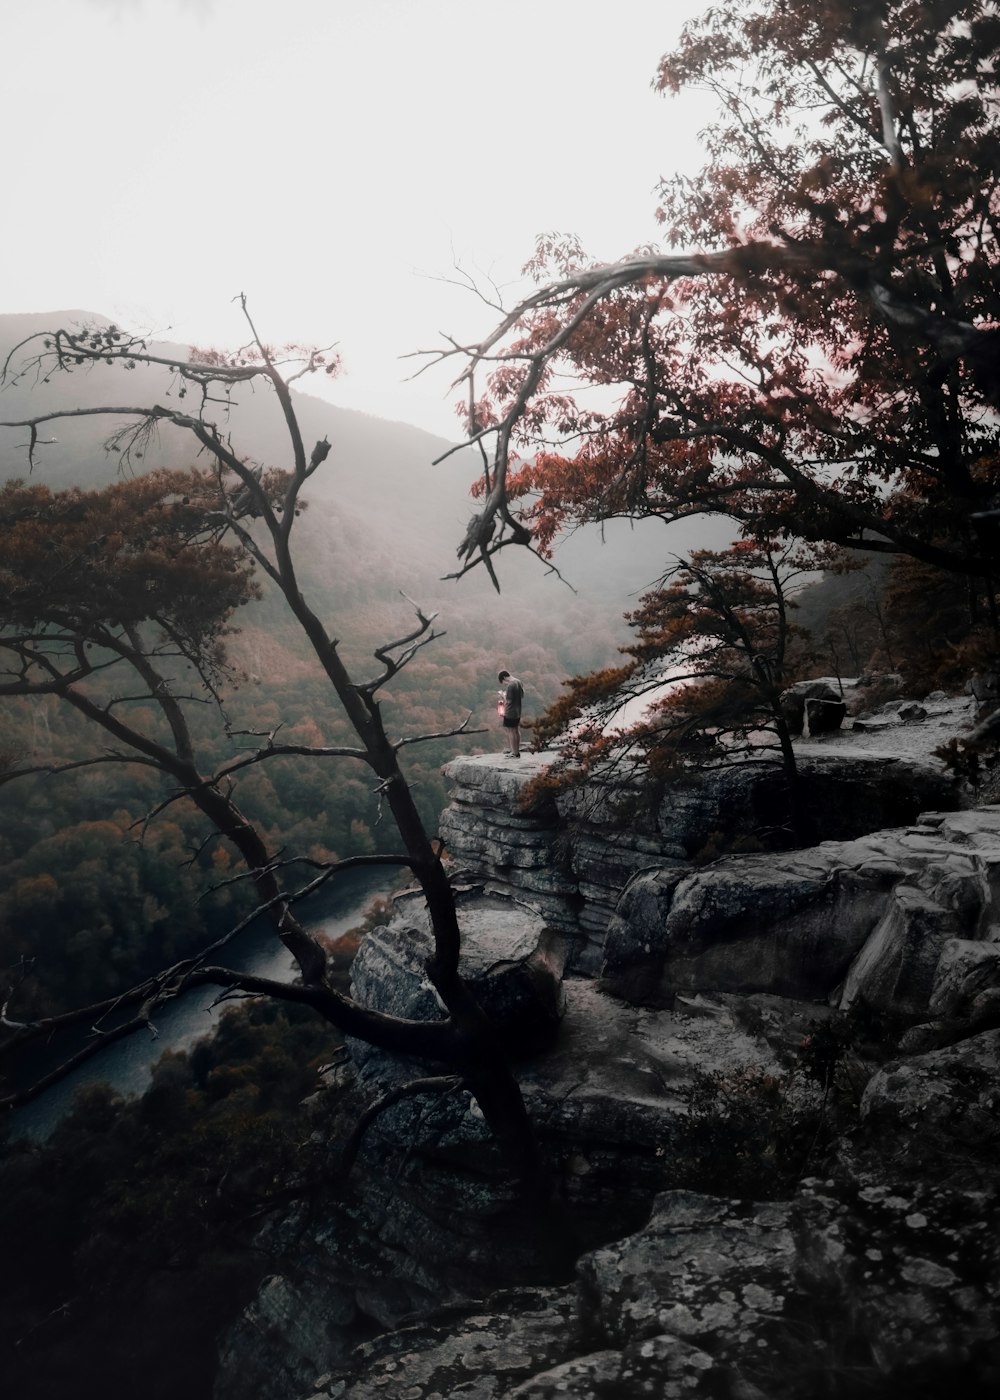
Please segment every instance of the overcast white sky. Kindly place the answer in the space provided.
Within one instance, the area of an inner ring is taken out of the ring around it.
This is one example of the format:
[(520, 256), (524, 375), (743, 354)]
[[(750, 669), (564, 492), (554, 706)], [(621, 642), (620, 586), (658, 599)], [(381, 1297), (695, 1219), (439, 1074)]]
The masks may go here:
[(4, 193), (0, 312), (89, 309), (182, 341), (229, 346), (243, 339), (232, 296), (246, 290), (263, 335), (275, 341), (339, 342), (349, 373), (327, 391), (336, 402), (454, 436), (455, 418), (441, 372), (406, 385), (412, 367), (397, 357), (435, 343), (442, 330), (465, 337), (490, 328), (489, 309), (437, 280), (453, 275), (453, 263), (505, 283), (514, 279), (541, 231), (576, 232), (594, 257), (611, 260), (656, 237), (654, 188), (661, 174), (699, 166), (696, 135), (711, 110), (696, 99), (673, 102), (650, 90), (657, 60), (706, 0), (0, 0)]

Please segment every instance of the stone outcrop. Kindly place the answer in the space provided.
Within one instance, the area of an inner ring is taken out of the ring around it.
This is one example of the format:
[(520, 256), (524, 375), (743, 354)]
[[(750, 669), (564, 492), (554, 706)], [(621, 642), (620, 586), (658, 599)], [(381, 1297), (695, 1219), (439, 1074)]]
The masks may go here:
[[(254, 1392), (264, 1400), (297, 1400), (321, 1387), (319, 1378), (348, 1366), (360, 1339), (379, 1337), (361, 1351), (369, 1382), (393, 1400), (420, 1378), (423, 1362), (399, 1359), (410, 1321), (517, 1284), (535, 1287), (566, 1274), (581, 1251), (639, 1228), (661, 1183), (665, 1155), (686, 1111), (682, 1091), (707, 1064), (735, 1073), (749, 1061), (779, 1071), (769, 1046), (741, 1027), (733, 1008), (695, 998), (667, 1012), (637, 1009), (602, 993), (590, 979), (568, 980), (558, 1051), (532, 1056), (518, 1066), (518, 1077), (552, 1172), (552, 1200), (540, 1216), (517, 1203), (477, 1107), (466, 1091), (408, 1097), (393, 1104), (369, 1125), (351, 1181), (317, 1202), (299, 1204), (267, 1225), (256, 1242), (273, 1263), (253, 1303), (226, 1336), (216, 1400), (243, 1400), (248, 1375), (264, 1377)], [(348, 1067), (312, 1108), (316, 1129), (337, 1137), (329, 1115), (339, 1116), (348, 1132), (360, 1109), (407, 1072), (389, 1058), (367, 1053), (357, 1074)], [(514, 1352), (524, 1339), (491, 1321), (479, 1337), (469, 1336), (461, 1354), (475, 1353), (475, 1365), (491, 1369), (499, 1349)], [(404, 1015), (416, 1009), (426, 991), (408, 974), (396, 1008)], [(428, 1385), (456, 1363), (451, 1342), (427, 1362)], [(532, 1353), (535, 1369), (548, 1369), (571, 1352), (551, 1349)], [(512, 1384), (532, 1373), (526, 1362), (510, 1375)], [(560, 1312), (556, 1331), (567, 1330)]]
[[(540, 1213), (515, 1198), (475, 1102), (463, 1088), (390, 1099), (368, 1128), (351, 1181), (272, 1219), (257, 1242), (274, 1264), (255, 1302), (227, 1338), (217, 1400), (443, 1400), (455, 1394), (487, 1400), (799, 1400), (813, 1395), (934, 1400), (951, 1390), (977, 1400), (1000, 1385), (1000, 1217), (994, 1160), (1000, 1133), (1000, 1008), (1000, 806), (964, 812), (938, 765), (878, 749), (844, 757), (840, 732), (810, 740), (801, 756), (826, 841), (802, 850), (725, 856), (706, 866), (692, 861), (749, 829), (762, 843), (783, 802), (779, 776), (766, 764), (707, 773), (652, 805), (600, 783), (524, 809), (519, 798), (544, 760), (467, 759), (448, 765), (454, 800), (441, 826), (452, 859), (470, 875), (462, 903), (466, 969), (477, 993), (525, 1050), (516, 1072), (551, 1169), (551, 1195)], [(777, 1086), (775, 1132), (795, 1100), (825, 1106), (824, 1089), (801, 1073), (803, 1048), (847, 1019), (834, 1011), (899, 1022), (879, 1064), (854, 1047), (830, 1096), (851, 1099), (850, 1128), (823, 1159), (824, 1178), (781, 1189), (786, 1199), (759, 1202), (664, 1188), (666, 1166), (682, 1159), (707, 1083), (726, 1102), (749, 1084)], [(422, 968), (431, 943), (419, 899), (402, 896), (390, 924), (367, 935), (352, 974), (358, 999), (406, 1017), (441, 1011)], [(314, 1131), (335, 1143), (382, 1091), (418, 1070), (355, 1046), (312, 1107)], [(947, 704), (928, 696), (925, 717), (902, 715), (902, 701), (876, 722), (909, 738), (938, 724)], [(623, 831), (609, 837), (623, 800), (629, 809)], [(883, 737), (858, 731), (862, 747)]]
[(640, 873), (628, 886), (608, 927), (603, 972), (608, 987), (631, 998), (668, 1004), (677, 992), (759, 991), (828, 1000), (846, 1010), (858, 1003), (903, 1019), (927, 1020), (943, 1011), (990, 1006), (990, 993), (1000, 994), (997, 951), (1000, 869), (1000, 806), (966, 812), (926, 814), (918, 824), (849, 842), (832, 842), (784, 855), (729, 857), (695, 873), (671, 870)]
[(776, 863), (773, 857), (754, 856), (724, 859), (697, 873), (685, 872), (681, 879), (655, 872), (637, 876), (626, 890), (609, 925), (602, 974), (610, 989), (629, 998), (669, 1005), (677, 991), (763, 991), (824, 1000), (843, 979), (877, 921), (881, 898), (890, 891), (894, 873), (887, 867), (855, 865), (819, 848)]
[[(472, 889), (459, 892), (457, 902), (463, 933), (463, 973), (474, 995), (505, 1037), (525, 1054), (540, 1052), (554, 1042), (563, 1012), (562, 976), (565, 958), (565, 939), (545, 926), (535, 911), (520, 902)], [(364, 1006), (406, 1019), (431, 1020), (445, 1016), (445, 1009), (426, 975), (425, 966), (434, 949), (424, 902), (416, 893), (397, 897), (391, 922), (372, 931), (362, 943), (351, 969), (351, 995)], [(378, 1057), (398, 1067), (399, 1057), (383, 1057), (368, 1044), (349, 1040), (354, 1063), (365, 1066)]]
[[(1000, 1030), (882, 1067), (868, 1081), (854, 1134), (840, 1152), (833, 1180), (813, 1183), (786, 1200), (761, 1204), (677, 1190), (652, 1198), (685, 1110), (683, 1088), (700, 1069), (735, 1075), (749, 1063), (779, 1075), (782, 1068), (764, 1039), (742, 1027), (789, 1003), (779, 998), (678, 998), (673, 1011), (634, 1008), (577, 978), (568, 982), (559, 1048), (524, 1062), (518, 1075), (554, 1171), (552, 1202), (542, 1220), (522, 1213), (490, 1161), (490, 1143), (468, 1094), (449, 1095), (431, 1104), (400, 1103), (372, 1125), (352, 1191), (298, 1207), (266, 1228), (258, 1247), (273, 1253), (274, 1269), (226, 1345), (226, 1364), (215, 1400), (242, 1400), (248, 1374), (263, 1400), (424, 1400), (464, 1393), (502, 1400), (598, 1400), (691, 1395), (707, 1400), (794, 1400), (822, 1392), (828, 1367), (845, 1365), (851, 1383), (828, 1393), (850, 1400), (858, 1393), (936, 1400), (942, 1377), (975, 1398), (999, 1378), (1000, 1226), (993, 1159), (1000, 1123)], [(540, 1245), (543, 1232), (564, 1210), (575, 1231), (576, 1282), (554, 1286), (559, 1272)]]
[(441, 816), (440, 832), (453, 862), (484, 882), (486, 890), (514, 896), (532, 904), (549, 925), (571, 935), (571, 966), (591, 971), (596, 965), (608, 913), (625, 883), (635, 871), (663, 859), (666, 849), (651, 815), (638, 816), (629, 829), (612, 832), (611, 814), (598, 792), (584, 798), (569, 794), (557, 804), (549, 800), (524, 808), (521, 798), (529, 782), (543, 773), (551, 758), (526, 754), (518, 764), (487, 757), (454, 760), (445, 769), (453, 800)]
[[(944, 774), (940, 764), (884, 752), (824, 752), (820, 740), (799, 756), (799, 802), (802, 824), (816, 839), (849, 840), (884, 828), (913, 823), (922, 811), (958, 807), (962, 802), (955, 783)], [(686, 784), (673, 785), (665, 792), (657, 814), (658, 830), (672, 853), (688, 859), (709, 854), (713, 845), (725, 847), (739, 839), (757, 841), (758, 848), (777, 849), (789, 841), (787, 784), (774, 764), (747, 764), (699, 773)]]
[(321, 1376), (309, 1400), (385, 1400), (389, 1397), (422, 1397), (497, 1396), (511, 1392), (520, 1382), (572, 1354), (576, 1328), (576, 1293), (572, 1288), (538, 1290), (520, 1290), (492, 1298), (489, 1310), (465, 1308), (454, 1321), (443, 1319), (435, 1325), (402, 1329), (360, 1347), (357, 1355), (358, 1379), (351, 1381)]
[(861, 1131), (855, 1152), (868, 1153), (867, 1170), (958, 1185), (971, 1170), (974, 1188), (993, 1176), (1000, 1123), (1000, 1030), (995, 1029), (967, 1038), (954, 1045), (895, 1061), (877, 1071), (867, 1085), (860, 1104)]
[[(659, 1179), (663, 1152), (686, 1112), (684, 1091), (707, 1066), (734, 1074), (750, 1062), (779, 1074), (779, 1058), (765, 1038), (742, 1027), (738, 1008), (698, 997), (682, 999), (669, 1011), (634, 1007), (605, 993), (590, 979), (572, 978), (562, 986), (559, 1044), (546, 1052), (521, 1056), (516, 1074), (556, 1182), (558, 1199), (572, 1206), (575, 1228), (598, 1237), (629, 1216), (637, 1201), (648, 1203)], [(400, 1142), (410, 1143), (411, 1150), (432, 1155), (446, 1140), (450, 1163), (485, 1173), (495, 1168), (480, 1111), (465, 1090), (438, 1102), (429, 1116), (426, 1104), (407, 1099), (393, 1105), (370, 1126), (364, 1148), (372, 1161), (391, 1159)], [(396, 1059), (364, 1047), (355, 1058), (361, 1067), (356, 1082), (363, 1092), (380, 1091), (405, 1079), (411, 1071)], [(395, 1003), (399, 1015), (414, 1015), (424, 994), (417, 978), (406, 977), (409, 994)], [(420, 1251), (426, 1261), (436, 1249), (428, 1240)], [(367, 971), (355, 990), (365, 991)]]
[[(960, 1198), (932, 1189), (846, 1188), (816, 1181), (785, 1203), (739, 1202), (674, 1190), (659, 1197), (643, 1230), (580, 1259), (575, 1288), (504, 1295), (431, 1325), (416, 1326), (360, 1348), (350, 1369), (323, 1379), (307, 1400), (431, 1400), (460, 1394), (506, 1400), (789, 1400), (822, 1394), (936, 1397), (955, 1384), (969, 1397), (986, 1396), (1000, 1380), (996, 1319), (1000, 1298), (996, 1197), (979, 1193)], [(844, 1368), (845, 1384), (837, 1389), (830, 1365)], [(971, 1272), (982, 1281), (976, 1288), (962, 1285)]]
[(966, 1018), (1000, 1013), (1000, 943), (954, 938), (945, 942), (935, 971), (934, 984), (929, 1004), (934, 1017)]
[(779, 702), (781, 712), (791, 734), (797, 736), (806, 733), (813, 735), (832, 732), (839, 729), (847, 710), (840, 688), (826, 679), (815, 679), (796, 683), (781, 694)]
[[(625, 787), (618, 771), (603, 787), (599, 781), (525, 807), (522, 800), (525, 788), (550, 762), (543, 754), (505, 763), (494, 756), (453, 760), (445, 769), (453, 799), (441, 817), (441, 833), (452, 860), (492, 891), (530, 902), (548, 925), (569, 935), (568, 967), (575, 972), (594, 973), (601, 963), (605, 930), (623, 889), (640, 871), (682, 871), (694, 857), (743, 837), (765, 846), (777, 839), (787, 819), (787, 790), (779, 769), (767, 762), (699, 771), (689, 782), (673, 784), (657, 803)], [(939, 766), (883, 753), (864, 753), (852, 756), (811, 753), (800, 762), (803, 819), (833, 839), (846, 840), (884, 827), (913, 822), (922, 810), (958, 806), (958, 791)]]
[(656, 1196), (646, 1223), (623, 1237), (582, 1254), (571, 1285), (509, 1291), (451, 1309), (363, 1344), (295, 1400), (427, 1400), (459, 1394), (515, 1400), (797, 1400), (816, 1395), (937, 1400), (948, 1392), (983, 1400), (1000, 1386), (1000, 1212), (994, 1161), (998, 1124), (1000, 1032), (994, 1030), (948, 1050), (888, 1064), (873, 1077), (863, 1097), (858, 1130), (842, 1153), (835, 1179), (806, 1180), (789, 1199), (757, 1203), (675, 1189)]
[(975, 674), (970, 678), (966, 688), (976, 703), (976, 718), (982, 719), (993, 713), (1000, 702), (1000, 674), (996, 670)]
[(805, 730), (811, 737), (831, 733), (839, 730), (847, 712), (846, 704), (841, 700), (813, 697), (805, 701)]

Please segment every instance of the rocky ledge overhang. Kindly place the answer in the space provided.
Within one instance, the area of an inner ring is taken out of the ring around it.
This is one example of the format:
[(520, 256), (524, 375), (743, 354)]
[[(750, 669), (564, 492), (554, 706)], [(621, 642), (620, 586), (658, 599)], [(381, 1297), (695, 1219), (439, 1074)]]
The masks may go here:
[[(698, 770), (654, 797), (617, 769), (610, 778), (526, 803), (526, 790), (552, 763), (552, 755), (541, 753), (513, 760), (491, 754), (453, 760), (444, 769), (451, 800), (441, 817), (440, 832), (453, 863), (487, 890), (528, 901), (548, 925), (570, 935), (569, 970), (591, 975), (600, 968), (607, 925), (629, 880), (647, 870), (682, 872), (745, 833), (774, 826), (779, 820), (784, 787), (780, 769), (766, 761)], [(804, 746), (799, 762), (805, 810), (818, 838), (849, 840), (883, 828), (913, 824), (923, 810), (950, 810), (961, 805), (961, 794), (940, 763), (923, 756), (910, 758), (888, 750), (852, 750), (843, 744), (828, 750), (815, 743)]]

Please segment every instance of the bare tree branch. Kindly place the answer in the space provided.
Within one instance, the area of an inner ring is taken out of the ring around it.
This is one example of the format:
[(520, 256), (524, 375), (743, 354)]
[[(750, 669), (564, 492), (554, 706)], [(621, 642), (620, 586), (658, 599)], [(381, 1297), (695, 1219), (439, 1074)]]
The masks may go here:
[[(301, 489), (329, 455), (329, 439), (321, 438), (307, 455), (288, 384), (297, 371), (283, 372), (279, 356), (261, 339), (243, 295), (237, 298), (252, 335), (248, 347), (228, 359), (209, 351), (178, 362), (114, 328), (41, 336), (35, 369), (69, 371), (80, 364), (166, 365), (200, 401), (194, 413), (159, 403), (143, 406), (42, 413), (13, 425), (30, 427), (32, 453), (40, 424), (62, 418), (103, 415), (134, 420), (117, 431), (126, 451), (166, 421), (189, 435), (213, 463), (192, 509), (203, 513), (189, 528), (188, 543), (238, 549), (273, 581), (313, 652), (360, 744), (357, 748), (270, 744), (207, 775), (199, 769), (183, 717), (184, 702), (160, 673), (163, 658), (145, 647), (139, 633), (115, 635), (109, 642), (144, 681), (170, 731), (171, 741), (143, 732), (123, 718), (123, 709), (98, 702), (37, 651), (17, 664), (42, 667), (38, 678), (83, 715), (164, 773), (185, 796), (238, 851), (257, 896), (253, 918), (265, 913), (300, 967), (301, 982), (287, 985), (204, 965), (204, 954), (106, 1005), (102, 1014), (125, 1015), (123, 1035), (142, 1021), (126, 1012), (205, 981), (243, 993), (270, 995), (306, 1002), (343, 1032), (392, 1052), (419, 1056), (473, 1074), (474, 1094), (519, 1176), (537, 1182), (537, 1150), (521, 1096), (509, 1067), (507, 1050), (460, 972), (461, 935), (454, 897), (438, 844), (429, 837), (399, 763), (399, 747), (386, 733), (376, 692), (434, 638), (433, 621), (417, 609), (417, 626), (375, 652), (383, 673), (362, 684), (355, 683), (331, 635), (301, 588), (290, 542)], [(390, 863), (405, 864), (423, 890), (435, 946), (426, 971), (448, 1014), (441, 1021), (413, 1022), (369, 1010), (335, 990), (327, 979), (327, 953), (297, 918), (293, 906), (343, 869)], [(282, 876), (289, 862), (273, 854), (260, 832), (236, 805), (232, 781), (254, 763), (283, 755), (360, 757), (373, 770), (380, 796), (394, 817), (404, 851), (394, 857), (350, 857), (321, 870), (298, 889), (287, 889)], [(254, 380), (267, 383), (277, 398), (293, 463), (291, 473), (272, 473), (240, 454), (212, 414), (229, 416), (232, 388)], [(81, 1024), (78, 1011), (18, 1030), (7, 1048), (16, 1049), (43, 1034)], [(300, 355), (296, 369), (307, 372), (320, 366), (321, 355)], [(167, 644), (186, 655), (188, 639), (176, 631)], [(525, 529), (507, 517), (510, 533), (527, 537)], [(212, 673), (207, 667), (198, 672), (212, 694)]]
[(344, 1146), (340, 1161), (340, 1170), (344, 1176), (348, 1176), (354, 1165), (365, 1134), (374, 1121), (391, 1107), (406, 1097), (428, 1094), (435, 1094), (442, 1098), (465, 1087), (465, 1079), (460, 1075), (431, 1076), (408, 1081), (386, 1092), (362, 1112)]
[(489, 732), (484, 729), (468, 730), (467, 726), (472, 717), (472, 711), (460, 725), (449, 730), (416, 736), (405, 737), (396, 741), (394, 746), (397, 751), (404, 747), (415, 744), (450, 738), (464, 733), (479, 734)]

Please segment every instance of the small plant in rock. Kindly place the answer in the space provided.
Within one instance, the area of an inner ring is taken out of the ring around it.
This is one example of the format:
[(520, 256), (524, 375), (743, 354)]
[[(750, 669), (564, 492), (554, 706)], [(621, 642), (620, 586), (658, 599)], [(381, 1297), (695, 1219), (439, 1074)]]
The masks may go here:
[(801, 1073), (779, 1074), (759, 1064), (748, 1064), (735, 1070), (700, 1073), (682, 1093), (687, 1111), (666, 1151), (666, 1186), (758, 1200), (779, 1199), (788, 1193), (803, 1176), (817, 1172), (833, 1140), (832, 1125), (826, 1111), (826, 1096), (815, 1083)]
[(827, 1091), (834, 1085), (837, 1070), (843, 1059), (846, 1047), (846, 1040), (840, 1027), (828, 1021), (821, 1024), (815, 1024), (809, 1034), (803, 1037), (799, 1047), (801, 1064), (807, 1075)]
[(996, 787), (996, 771), (1000, 756), (995, 737), (984, 745), (962, 737), (954, 737), (934, 751), (934, 756), (940, 759), (948, 770), (964, 783), (977, 795), (988, 787), (992, 793)]
[(823, 1108), (836, 1116), (836, 1126), (840, 1131), (848, 1126), (847, 1121), (855, 1115), (875, 1063), (890, 1057), (904, 1028), (897, 1019), (873, 1010), (859, 1003), (848, 1012), (836, 1012), (828, 1018), (813, 1023), (798, 1045), (797, 1062), (803, 1074), (823, 1090)]

